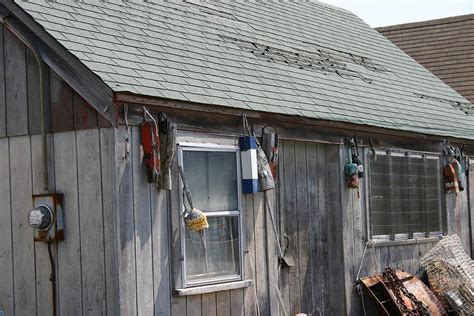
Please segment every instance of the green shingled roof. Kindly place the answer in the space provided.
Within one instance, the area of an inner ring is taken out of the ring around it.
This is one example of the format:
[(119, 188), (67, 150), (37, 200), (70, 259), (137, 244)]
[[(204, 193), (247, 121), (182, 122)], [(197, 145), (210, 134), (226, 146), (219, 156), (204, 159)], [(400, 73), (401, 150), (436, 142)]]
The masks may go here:
[(474, 119), (455, 106), (470, 107), (466, 100), (353, 14), (348, 11), (317, 2), (307, 1), (258, 1), (203, 2), (198, 0), (178, 1), (121, 2), (117, 1), (66, 2), (30, 1), (17, 3), (51, 34), (115, 91), (226, 106), (235, 108), (278, 113), (320, 119), (347, 122), (438, 135), (474, 139)]

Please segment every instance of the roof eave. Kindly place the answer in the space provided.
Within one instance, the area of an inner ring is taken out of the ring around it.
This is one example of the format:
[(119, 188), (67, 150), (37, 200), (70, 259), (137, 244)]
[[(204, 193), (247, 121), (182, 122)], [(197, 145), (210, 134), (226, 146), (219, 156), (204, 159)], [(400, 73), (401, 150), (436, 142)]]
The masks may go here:
[(8, 23), (25, 36), (39, 53), (43, 61), (64, 80), (80, 95), (105, 119), (114, 126), (117, 118), (113, 104), (113, 90), (107, 85), (75, 56), (63, 46), (26, 12), (14, 2), (7, 0), (0, 0), (0, 16), (2, 19), (8, 19)]

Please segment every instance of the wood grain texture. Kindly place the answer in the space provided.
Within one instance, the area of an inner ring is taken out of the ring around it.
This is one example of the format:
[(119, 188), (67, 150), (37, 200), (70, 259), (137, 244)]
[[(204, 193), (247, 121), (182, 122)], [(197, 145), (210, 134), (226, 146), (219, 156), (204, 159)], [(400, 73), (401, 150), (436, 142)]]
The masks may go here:
[(4, 52), (4, 30), (3, 25), (0, 25), (0, 137), (6, 136), (6, 110), (5, 89), (5, 75)]
[[(346, 300), (346, 293), (344, 287), (344, 269), (340, 262), (344, 260), (343, 256), (342, 211), (341, 204), (341, 192), (343, 173), (340, 167), (341, 164), (339, 154), (339, 150), (338, 146), (327, 146), (326, 149), (326, 186), (327, 193), (326, 204), (327, 211), (331, 212), (328, 218), (328, 248), (329, 272), (328, 279), (329, 285), (329, 314), (340, 315), (345, 314), (345, 304), (341, 304), (340, 301), (342, 299)], [(333, 293), (341, 293), (336, 295)]]
[(255, 270), (256, 277), (255, 278), (255, 283), (260, 311), (262, 315), (270, 314), (269, 307), (268, 275), (267, 264), (267, 259), (266, 253), (267, 245), (266, 236), (268, 232), (266, 225), (266, 214), (264, 208), (263, 193), (260, 192), (253, 195), (253, 199), (255, 239)]
[(74, 125), (73, 104), (73, 91), (70, 86), (53, 71), (50, 69), (50, 98), (51, 128), (52, 132), (68, 131), (73, 130)]
[[(35, 264), (37, 307), (37, 313), (43, 315), (51, 315), (53, 310), (51, 292), (52, 294), (52, 284), (50, 280), (51, 272), (50, 261), (48, 251), (47, 244), (42, 242), (34, 242), (35, 252)], [(44, 193), (44, 184), (43, 177), (45, 172), (43, 163), (42, 140), (41, 135), (30, 135), (31, 145), (31, 154), (32, 186), (32, 190), (33, 194)], [(51, 245), (54, 260), (57, 262), (57, 242)], [(52, 158), (53, 148), (51, 145), (48, 155), (50, 162)], [(50, 181), (50, 190), (54, 190), (54, 181)], [(54, 172), (49, 172), (50, 179), (54, 179)], [(57, 273), (57, 268), (54, 272)]]
[(169, 249), (170, 212), (169, 205), (169, 195), (167, 191), (161, 190), (156, 190), (155, 187), (151, 187), (152, 219), (153, 251), (153, 269), (154, 291), (155, 295), (154, 300), (155, 315), (170, 315), (171, 311), (170, 308), (172, 288), (170, 281), (171, 270), (170, 261), (171, 261)]
[(300, 310), (300, 297), (301, 291), (299, 287), (298, 262), (298, 243), (297, 233), (298, 229), (296, 221), (296, 177), (295, 154), (295, 142), (289, 140), (285, 142), (284, 156), (285, 182), (284, 194), (285, 198), (284, 214), (282, 214), (285, 218), (285, 223), (284, 232), (287, 234), (289, 242), (288, 253), (294, 257), (296, 266), (285, 268), (288, 272), (287, 276), (288, 280), (288, 287), (284, 290), (283, 297), (286, 301), (286, 295), (288, 298), (288, 302), (284, 302), (288, 305), (288, 310), (291, 315)]
[(206, 316), (216, 316), (218, 315), (217, 310), (216, 293), (207, 293), (202, 295), (201, 296), (201, 303), (202, 301), (201, 308), (201, 315)]
[(75, 130), (89, 129), (97, 127), (98, 124), (97, 113), (87, 102), (87, 101), (74, 91), (73, 91), (72, 95), (73, 101), (73, 125)]
[(300, 296), (300, 310), (295, 310), (298, 314), (299, 312), (308, 313), (312, 308), (311, 287), (311, 268), (309, 264), (311, 252), (309, 241), (310, 237), (309, 232), (309, 227), (311, 224), (309, 221), (308, 194), (307, 163), (306, 142), (295, 142), (295, 149), (296, 183), (295, 182), (296, 192), (296, 207), (295, 212), (297, 217), (292, 220), (296, 220), (298, 251), (298, 272)]
[(106, 308), (104, 240), (102, 204), (101, 179), (100, 164), (100, 143), (98, 130), (76, 131), (77, 159), (79, 202), (79, 210), (81, 237), (81, 254), (82, 272), (83, 304), (84, 312), (94, 314), (106, 314)]
[[(216, 293), (216, 303), (218, 314), (219, 315), (226, 316), (230, 316), (231, 314), (231, 310), (230, 291), (221, 291)], [(260, 315), (268, 315), (263, 313)]]
[[(245, 278), (255, 280), (255, 240), (254, 241), (255, 232), (253, 206), (253, 197), (247, 194), (242, 196), (243, 200), (243, 208), (242, 212), (245, 235), (245, 239), (244, 254), (243, 258), (244, 262), (244, 274)], [(255, 281), (254, 282), (254, 286), (244, 289), (245, 315), (256, 315), (256, 303), (257, 301), (255, 293)]]
[[(236, 289), (230, 291), (230, 306), (231, 316), (244, 316), (244, 307), (243, 294), (244, 290), (242, 289)], [(272, 313), (272, 315), (277, 315), (274, 313)]]
[(277, 232), (274, 232), (270, 211), (275, 221), (275, 226), (277, 225), (276, 206), (277, 206), (275, 189), (265, 191), (266, 198), (268, 205), (265, 211), (265, 226), (267, 227), (266, 242), (267, 269), (268, 273), (267, 279), (269, 300), (269, 311), (271, 315), (278, 315), (279, 308), (278, 295), (277, 291), (278, 289), (278, 283), (273, 280), (278, 280), (279, 276), (278, 266), (279, 262), (278, 253), (277, 241), (281, 239), (280, 236), (278, 226), (276, 228)]
[(201, 295), (192, 295), (186, 297), (186, 316), (201, 316)]
[(472, 211), (472, 209), (474, 206), (474, 159), (470, 157), (469, 160), (469, 170), (468, 174), (469, 194), (469, 204), (470, 214), (469, 212), (470, 236), (471, 245), (470, 254), (469, 252), (467, 253), (471, 255), (471, 258), (474, 254), (474, 232), (473, 234), (472, 230), (474, 227), (474, 215)]
[(126, 131), (124, 126), (120, 126), (116, 131), (116, 144), (115, 158), (118, 164), (116, 177), (117, 195), (116, 195), (118, 211), (117, 219), (118, 249), (119, 292), (120, 298), (120, 313), (127, 315), (136, 314), (137, 309), (136, 292), (135, 244), (135, 222), (133, 210), (133, 191), (132, 164), (131, 159), (125, 159), (125, 154), (128, 144), (131, 140), (131, 135)]
[(131, 157), (133, 184), (133, 200), (135, 224), (134, 231), (135, 245), (135, 249), (137, 301), (137, 311), (139, 315), (150, 315), (154, 313), (154, 302), (153, 269), (152, 238), (151, 224), (150, 185), (148, 184), (145, 176), (146, 172), (143, 159), (143, 154), (140, 144), (140, 127), (132, 127), (132, 147)]
[(58, 275), (57, 279), (59, 291), (58, 292), (59, 310), (60, 315), (67, 315), (77, 313), (82, 315), (82, 292), (81, 275), (82, 271), (81, 256), (81, 236), (79, 210), (79, 202), (77, 166), (77, 154), (76, 137), (75, 132), (54, 133), (54, 157), (55, 179), (56, 189), (64, 194), (64, 209), (65, 213), (64, 222), (65, 229), (63, 242), (58, 243)]
[(116, 223), (116, 203), (114, 199), (114, 177), (116, 165), (114, 150), (114, 144), (115, 140), (114, 133), (114, 129), (110, 128), (104, 128), (100, 130), (101, 169), (102, 179), (102, 200), (104, 235), (105, 274), (106, 284), (107, 315), (117, 315), (119, 311), (119, 289), (117, 260)]
[(26, 222), (27, 216), (29, 211), (32, 207), (31, 161), (30, 140), (29, 136), (10, 137), (10, 168), (11, 190), (11, 215), (13, 246), (14, 288), (14, 294), (15, 314), (22, 315), (32, 315), (36, 314), (36, 297), (35, 274), (35, 249), (33, 239), (33, 232), (30, 226)]
[(7, 138), (0, 138), (0, 201), (3, 201), (0, 204), (0, 267), (2, 267), (2, 273), (0, 273), (0, 310), (3, 310), (6, 315), (13, 315), (14, 307), (14, 273), (13, 260), (12, 243), (11, 210), (10, 206), (11, 202), (10, 197), (10, 167), (9, 146), (9, 142)]
[(7, 136), (24, 135), (28, 134), (28, 118), (27, 95), (26, 53), (24, 44), (19, 41), (10, 31), (4, 31), (4, 48), (5, 70), (5, 87), (6, 109), (7, 131)]

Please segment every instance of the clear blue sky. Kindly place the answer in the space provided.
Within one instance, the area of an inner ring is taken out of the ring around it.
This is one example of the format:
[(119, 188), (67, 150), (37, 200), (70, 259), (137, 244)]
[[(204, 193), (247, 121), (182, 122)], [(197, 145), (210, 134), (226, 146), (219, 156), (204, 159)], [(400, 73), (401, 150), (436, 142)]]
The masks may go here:
[(389, 25), (421, 21), (453, 16), (474, 13), (474, 0), (320, 0), (320, 1), (350, 10), (361, 18), (366, 22), (373, 27), (385, 26)]

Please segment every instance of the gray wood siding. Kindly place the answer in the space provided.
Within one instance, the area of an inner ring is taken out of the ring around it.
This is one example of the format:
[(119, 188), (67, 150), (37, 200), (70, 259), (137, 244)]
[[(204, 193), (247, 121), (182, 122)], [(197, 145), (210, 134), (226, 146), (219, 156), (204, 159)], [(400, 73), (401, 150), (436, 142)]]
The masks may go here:
[[(171, 276), (173, 263), (178, 263), (178, 256), (171, 256), (171, 248), (176, 234), (173, 216), (177, 215), (178, 197), (176, 188), (171, 193), (164, 190), (157, 190), (155, 186), (147, 183), (143, 161), (143, 153), (140, 143), (140, 127), (132, 126), (129, 135), (122, 125), (116, 131), (117, 138), (116, 149), (116, 160), (118, 164), (116, 181), (117, 185), (118, 216), (117, 221), (119, 244), (119, 266), (120, 312), (124, 315), (244, 315), (244, 297), (250, 296), (249, 300), (253, 303), (252, 289), (247, 290), (241, 289), (183, 297), (173, 296)], [(125, 142), (126, 137), (130, 142), (130, 155), (128, 160), (124, 159), (126, 147)], [(255, 242), (250, 250), (253, 254), (252, 258), (255, 262)], [(247, 315), (255, 315), (254, 310), (251, 306)], [(261, 248), (265, 250), (265, 240), (261, 239)], [(261, 282), (267, 286), (268, 279), (264, 278)], [(266, 291), (261, 296), (262, 300), (268, 296)], [(262, 262), (262, 272), (268, 271)], [(176, 176), (173, 183), (177, 183)]]
[[(51, 134), (49, 138), (50, 147), (50, 175), (51, 189), (64, 194), (65, 225), (65, 240), (52, 245), (56, 265), (57, 287), (57, 309), (59, 315), (116, 315), (116, 307), (118, 303), (115, 262), (115, 227), (112, 188), (114, 137), (113, 129), (94, 129), (81, 131)], [(0, 263), (3, 271), (0, 275), (0, 309), (7, 315), (48, 315), (52, 314), (51, 297), (50, 264), (46, 243), (34, 243), (33, 238), (33, 229), (27, 224), (27, 215), (32, 206), (32, 195), (43, 192), (42, 179), (42, 148), (40, 135), (0, 138), (0, 198), (2, 202), (0, 208)]]
[(281, 233), (289, 235), (290, 245), (288, 251), (294, 255), (296, 266), (289, 268), (282, 268), (280, 276), (280, 286), (284, 300), (290, 315), (301, 312), (313, 315), (343, 315), (345, 306), (341, 302), (344, 295), (342, 256), (342, 234), (340, 222), (341, 215), (341, 173), (338, 146), (288, 140), (284, 140), (281, 147), (279, 184), (280, 206), (279, 211)]

